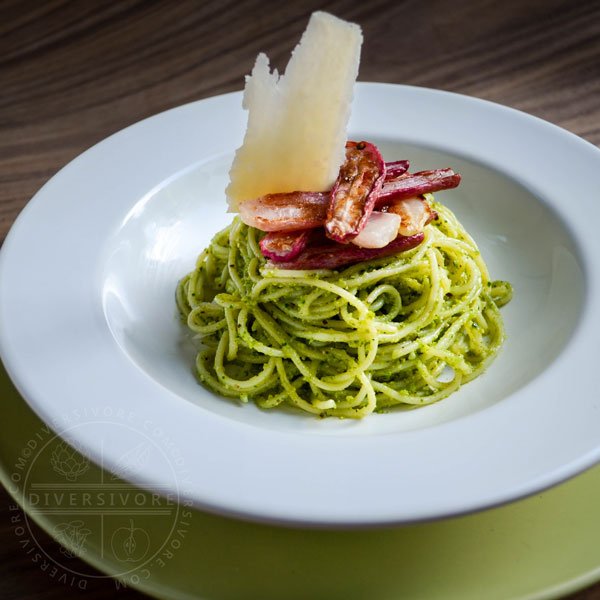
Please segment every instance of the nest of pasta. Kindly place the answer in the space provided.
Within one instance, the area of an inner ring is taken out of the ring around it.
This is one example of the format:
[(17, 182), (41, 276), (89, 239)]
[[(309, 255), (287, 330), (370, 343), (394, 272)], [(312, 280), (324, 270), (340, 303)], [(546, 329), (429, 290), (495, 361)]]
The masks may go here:
[(498, 308), (510, 300), (513, 291), (509, 283), (491, 280), (476, 244), (448, 208), (434, 202), (431, 195), (428, 199), (437, 217), (424, 227), (422, 243), (411, 249), (332, 270), (272, 268), (259, 245), (266, 234), (235, 217), (232, 224), (217, 234), (198, 259), (195, 269), (179, 282), (176, 301), (186, 324), (200, 342), (195, 371), (203, 384), (220, 395), (256, 402), (262, 409), (287, 404), (320, 416), (360, 417), (395, 406), (420, 406), (441, 400), (483, 372), (496, 355), (506, 335)]

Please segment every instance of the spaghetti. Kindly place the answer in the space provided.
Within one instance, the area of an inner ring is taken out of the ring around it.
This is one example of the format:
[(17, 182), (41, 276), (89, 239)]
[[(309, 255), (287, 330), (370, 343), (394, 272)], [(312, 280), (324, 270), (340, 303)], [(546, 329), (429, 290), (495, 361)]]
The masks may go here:
[(216, 393), (245, 401), (254, 400), (262, 409), (287, 404), (321, 416), (360, 417), (398, 405), (425, 405), (441, 400), (483, 372), (496, 355), (506, 335), (498, 308), (511, 300), (512, 288), (508, 282), (491, 281), (477, 246), (449, 209), (434, 203), (438, 218), (425, 228), (425, 240), (416, 248), (399, 254), (349, 266), (338, 271), (318, 270), (283, 270), (269, 267), (258, 244), (264, 233), (242, 223), (239, 217), (215, 236), (208, 248), (198, 258), (196, 268), (179, 282), (176, 295), (178, 307), (189, 329), (203, 342), (196, 359), (196, 371), (201, 382)]

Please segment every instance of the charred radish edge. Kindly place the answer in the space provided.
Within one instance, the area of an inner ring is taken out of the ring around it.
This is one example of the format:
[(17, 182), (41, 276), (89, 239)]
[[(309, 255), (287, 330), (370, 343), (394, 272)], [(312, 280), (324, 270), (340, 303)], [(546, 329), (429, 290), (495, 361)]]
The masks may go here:
[(419, 245), (424, 240), (424, 232), (411, 236), (399, 236), (383, 248), (373, 249), (361, 248), (353, 244), (341, 245), (335, 242), (328, 240), (312, 243), (299, 253), (293, 261), (278, 262), (272, 261), (266, 263), (267, 268), (273, 268), (295, 270), (336, 269), (340, 267), (384, 257), (411, 249)]
[(400, 176), (405, 174), (408, 170), (409, 166), (409, 160), (399, 160), (401, 161), (389, 162), (385, 163), (386, 171), (385, 179), (387, 180), (396, 178)]
[(451, 169), (446, 169), (442, 169), (423, 171), (395, 179), (386, 181), (383, 186), (381, 192), (378, 196), (376, 202), (378, 206), (390, 203), (392, 201), (428, 193), (454, 188), (458, 186), (462, 177)]
[(346, 142), (346, 159), (340, 170), (338, 177), (331, 191), (331, 197), (327, 211), (325, 230), (328, 237), (336, 242), (345, 243), (350, 241), (361, 231), (375, 206), (375, 202), (381, 191), (385, 179), (386, 167), (378, 148), (369, 142)]
[(300, 230), (302, 231), (284, 232), (270, 232), (260, 241), (260, 247), (263, 255), (275, 261), (289, 261), (294, 259), (306, 246), (311, 236), (312, 230)]

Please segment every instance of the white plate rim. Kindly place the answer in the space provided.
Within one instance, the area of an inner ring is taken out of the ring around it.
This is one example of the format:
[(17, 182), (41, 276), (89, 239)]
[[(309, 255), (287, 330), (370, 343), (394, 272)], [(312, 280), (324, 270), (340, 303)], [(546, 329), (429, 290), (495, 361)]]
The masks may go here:
[[(172, 109), (131, 126), (97, 144), (63, 168), (34, 197), (12, 227), (0, 253), (0, 354), (9, 375), (32, 408), (48, 423), (61, 427), (65, 414), (78, 408), (85, 391), (96, 404), (115, 397), (127, 408), (175, 433), (194, 470), (184, 494), (199, 508), (261, 521), (322, 526), (357, 526), (412, 522), (451, 516), (494, 506), (532, 494), (577, 474), (600, 460), (600, 437), (593, 435), (600, 403), (591, 386), (597, 355), (594, 343), (600, 331), (600, 316), (592, 307), (600, 288), (600, 240), (596, 239), (592, 219), (581, 219), (581, 214), (592, 214), (599, 187), (590, 176), (600, 165), (600, 150), (577, 136), (537, 118), (491, 102), (447, 92), (388, 84), (358, 83), (350, 128), (367, 130), (375, 136), (389, 136), (390, 122), (403, 122), (402, 140), (456, 150), (506, 173), (543, 196), (575, 236), (586, 276), (586, 300), (579, 326), (559, 358), (531, 384), (485, 411), (431, 429), (375, 438), (343, 438), (310, 438), (251, 428), (199, 409), (158, 385), (132, 364), (118, 349), (103, 318), (101, 299), (93, 292), (100, 288), (101, 267), (94, 262), (111, 227), (122, 196), (138, 199), (178, 172), (206, 158), (206, 151), (196, 143), (200, 133), (210, 142), (210, 155), (233, 150), (242, 138), (244, 121), (239, 92), (211, 98)], [(65, 367), (74, 356), (81, 358), (76, 371), (63, 370), (54, 376), (42, 359), (56, 350), (56, 310), (69, 305), (76, 323), (60, 342), (70, 350), (55, 359)], [(537, 423), (543, 426), (542, 435), (560, 440), (550, 457), (537, 453), (525, 467), (518, 462), (540, 433), (531, 428)], [(87, 223), (82, 230), (73, 230), (70, 240), (54, 240), (49, 225), (67, 208), (75, 225)], [(167, 475), (146, 466), (130, 478), (143, 487), (164, 483)], [(417, 107), (427, 116), (427, 132), (397, 112), (397, 105)], [(70, 276), (58, 286), (39, 259), (43, 258), (61, 273), (68, 265)], [(76, 438), (77, 444), (94, 460), (100, 455), (92, 437)], [(563, 199), (572, 196), (573, 180), (578, 183), (577, 211), (571, 211)], [(118, 442), (111, 457), (104, 448), (103, 462), (109, 468), (118, 464)], [(569, 177), (551, 179), (540, 176), (561, 168)], [(73, 197), (85, 192), (92, 198), (87, 204), (76, 204)], [(460, 116), (456, 123), (448, 123), (447, 113)], [(85, 339), (76, 335), (76, 326), (85, 328)], [(47, 296), (41, 306), (37, 297), (41, 289)], [(540, 423), (540, 397), (544, 398), (544, 414)], [(84, 278), (85, 286), (73, 279), (73, 272)], [(411, 457), (409, 468), (396, 457)], [(496, 133), (492, 150), (487, 136)], [(72, 246), (82, 251), (70, 256)], [(518, 145), (529, 150), (516, 153)], [(460, 143), (455, 139), (460, 124)]]

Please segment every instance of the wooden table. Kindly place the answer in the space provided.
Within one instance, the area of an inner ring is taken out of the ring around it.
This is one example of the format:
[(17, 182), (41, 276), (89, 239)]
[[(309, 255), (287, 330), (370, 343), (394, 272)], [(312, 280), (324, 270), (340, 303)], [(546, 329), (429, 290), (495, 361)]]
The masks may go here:
[[(147, 1), (4, 0), (0, 2), (0, 241), (31, 196), (60, 168), (90, 146), (127, 125), (165, 109), (213, 95), (240, 89), (258, 52), (266, 50), (275, 66), (282, 70), (312, 11), (320, 8), (362, 25), (365, 36), (359, 79), (416, 85), (458, 92), (502, 103), (549, 120), (596, 144), (600, 144), (600, 2), (564, 0), (454, 0), (372, 0), (368, 2), (295, 0)], [(82, 592), (52, 580), (29, 560), (10, 531), (11, 501), (3, 490), (0, 494), (0, 596), (6, 600), (32, 598), (77, 598)], [(116, 593), (113, 582), (102, 579), (86, 590), (89, 598), (142, 598), (129, 589)], [(570, 597), (579, 600), (600, 599), (600, 583)], [(40, 539), (50, 546), (50, 539), (39, 531)]]

